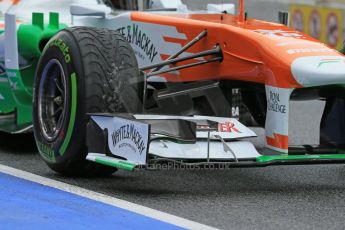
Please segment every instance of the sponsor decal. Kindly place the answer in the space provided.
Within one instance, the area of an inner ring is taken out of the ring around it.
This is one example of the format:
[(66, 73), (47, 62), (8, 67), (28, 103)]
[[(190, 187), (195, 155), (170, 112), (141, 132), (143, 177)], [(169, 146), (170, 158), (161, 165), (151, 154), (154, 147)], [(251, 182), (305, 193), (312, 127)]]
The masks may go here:
[[(152, 63), (158, 53), (157, 49), (148, 35), (144, 31), (140, 30), (139, 26), (135, 24), (133, 24), (117, 29), (118, 32), (125, 37), (128, 42), (139, 47), (143, 54), (145, 54), (149, 59)], [(136, 54), (142, 59), (146, 58), (141, 54), (137, 52)]]
[(298, 38), (302, 38), (303, 36), (304, 35), (297, 33), (299, 32), (293, 31), (275, 30), (265, 30), (259, 29), (261, 30), (255, 30), (253, 31), (270, 37), (283, 37)]
[(218, 131), (221, 132), (231, 132), (242, 133), (236, 128), (234, 123), (230, 121), (231, 122), (219, 123), (218, 126)]
[(310, 45), (310, 42), (309, 41), (301, 40), (293, 40), (291, 41), (279, 43), (278, 42), (277, 46), (283, 46), (298, 45)]
[(280, 98), (280, 94), (277, 92), (275, 92), (269, 91), (269, 97), (267, 101), (267, 109), (270, 111), (276, 112), (284, 114), (287, 112), (287, 107), (286, 105), (281, 103)]
[(64, 41), (60, 39), (57, 39), (55, 40), (50, 43), (50, 47), (53, 46), (54, 46), (58, 47), (63, 54), (65, 59), (65, 61), (67, 64), (70, 63), (71, 59), (70, 53), (69, 52), (70, 50), (68, 46)]
[(232, 99), (231, 106), (232, 104), (231, 111), (231, 117), (235, 118), (239, 120), (240, 116), (240, 106), (242, 102), (242, 97), (240, 89), (236, 88), (235, 88), (233, 89), (232, 90)]
[(267, 111), (265, 128), (266, 142), (266, 147), (272, 149), (276, 151), (287, 153), (288, 151), (288, 145), (289, 135), (288, 131), (289, 127), (289, 106), (290, 96), (293, 90), (294, 89), (279, 88), (266, 85)]
[(291, 55), (293, 54), (300, 53), (335, 53), (335, 51), (331, 49), (327, 48), (321, 48), (323, 49), (315, 48), (304, 48), (300, 49), (293, 49), (287, 50), (287, 53)]
[(210, 130), (213, 128), (209, 125), (197, 125), (197, 130)]
[(136, 121), (131, 119), (127, 119), (118, 117), (98, 116), (91, 116), (92, 120), (103, 130), (108, 130), (108, 146), (110, 151), (113, 156), (123, 158), (127, 161), (135, 164), (144, 165), (146, 164), (149, 147), (150, 125), (143, 122)]
[(234, 107), (232, 107), (232, 117), (239, 119), (240, 113), (240, 107), (238, 106)]
[(112, 144), (114, 148), (119, 148), (119, 149), (123, 148), (127, 148), (131, 149), (134, 153), (138, 153), (141, 155), (146, 149), (146, 144), (139, 130), (137, 130), (134, 124), (127, 124), (112, 132), (111, 136), (112, 140)]
[(232, 121), (227, 121), (229, 122), (225, 122), (219, 123), (215, 122), (210, 124), (197, 124), (197, 130), (200, 131), (215, 131), (225, 133), (242, 133), (236, 126), (235, 128), (235, 123)]
[(6, 71), (8, 78), (9, 83), (12, 90), (17, 90), (19, 88), (20, 84), (20, 74), (19, 70), (11, 69), (7, 69)]

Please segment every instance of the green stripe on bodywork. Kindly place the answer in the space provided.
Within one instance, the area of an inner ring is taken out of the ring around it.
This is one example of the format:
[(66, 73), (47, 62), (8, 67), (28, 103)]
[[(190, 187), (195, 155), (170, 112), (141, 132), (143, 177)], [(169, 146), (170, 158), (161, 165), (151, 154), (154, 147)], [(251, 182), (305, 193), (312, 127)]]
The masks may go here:
[(77, 97), (77, 86), (76, 73), (73, 73), (71, 76), (71, 107), (70, 118), (68, 127), (66, 135), (63, 143), (59, 151), (59, 152), (61, 156), (64, 155), (69, 144), (71, 139), (74, 127), (74, 125), (76, 117)]
[(318, 66), (318, 68), (325, 64), (327, 64), (338, 63), (342, 61), (340, 60), (328, 60), (326, 61), (321, 61)]
[(334, 154), (330, 155), (324, 154), (326, 155), (283, 155), (265, 156), (261, 156), (256, 158), (256, 161), (259, 163), (267, 163), (277, 161), (296, 161), (301, 160), (299, 161), (306, 160), (328, 160), (326, 159), (334, 160), (338, 159), (341, 160), (345, 159), (345, 154)]
[(120, 161), (117, 162), (111, 161), (105, 159), (97, 158), (96, 156), (95, 162), (109, 166), (130, 171), (133, 171), (135, 169), (136, 165), (128, 162)]

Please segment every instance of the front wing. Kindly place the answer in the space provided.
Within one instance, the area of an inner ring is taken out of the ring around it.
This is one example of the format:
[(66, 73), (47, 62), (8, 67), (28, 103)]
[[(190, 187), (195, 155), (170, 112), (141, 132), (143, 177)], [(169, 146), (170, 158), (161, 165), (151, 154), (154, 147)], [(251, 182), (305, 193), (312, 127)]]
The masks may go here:
[(235, 119), (231, 118), (196, 116), (162, 116), (158, 115), (98, 114), (91, 114), (87, 129), (87, 141), (88, 151), (87, 160), (106, 165), (132, 171), (136, 168), (162, 168), (157, 166), (166, 165), (175, 167), (183, 165), (187, 166), (210, 167), (243, 167), (277, 165), (302, 164), (337, 163), (345, 163), (345, 152), (337, 149), (313, 149), (306, 146), (290, 150), (288, 154), (282, 153), (267, 149), (256, 147), (251, 141), (258, 136), (254, 132)]

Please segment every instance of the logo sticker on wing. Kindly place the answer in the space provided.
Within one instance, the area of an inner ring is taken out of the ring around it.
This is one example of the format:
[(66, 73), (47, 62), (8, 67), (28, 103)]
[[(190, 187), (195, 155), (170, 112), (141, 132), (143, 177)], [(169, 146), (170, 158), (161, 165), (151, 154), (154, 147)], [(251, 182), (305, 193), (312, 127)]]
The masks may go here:
[[(240, 123), (237, 119), (231, 118), (218, 117), (200, 116), (194, 116), (193, 118), (196, 120), (200, 121), (205, 120), (209, 122), (209, 124), (208, 124), (211, 129), (211, 136), (219, 136), (227, 140), (244, 139), (242, 138), (256, 137), (257, 135), (252, 130)], [(202, 139), (208, 138), (208, 136), (207, 129), (204, 128), (204, 130), (197, 130), (197, 138)]]
[(123, 158), (130, 162), (138, 164), (146, 164), (147, 156), (148, 152), (150, 129), (150, 125), (142, 122), (118, 117), (96, 116), (91, 116), (92, 120), (103, 130), (107, 130), (108, 134), (108, 146), (110, 151), (114, 156)]
[(220, 123), (218, 125), (218, 131), (221, 132), (232, 132), (241, 133), (237, 127), (235, 127), (235, 125), (231, 120), (230, 122)]
[(133, 152), (133, 153), (137, 153), (140, 155), (142, 155), (144, 151), (145, 151), (147, 147), (145, 143), (144, 138), (142, 135), (142, 130), (138, 130), (134, 124), (124, 124), (119, 128), (115, 130), (113, 130), (111, 134), (112, 146), (115, 149), (119, 148), (117, 149), (127, 148)]

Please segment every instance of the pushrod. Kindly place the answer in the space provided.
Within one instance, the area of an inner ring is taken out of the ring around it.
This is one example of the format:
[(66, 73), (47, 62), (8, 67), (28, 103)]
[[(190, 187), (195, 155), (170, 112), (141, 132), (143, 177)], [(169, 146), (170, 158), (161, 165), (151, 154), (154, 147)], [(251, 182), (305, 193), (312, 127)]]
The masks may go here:
[(183, 57), (177, 58), (172, 59), (168, 60), (158, 63), (144, 67), (139, 70), (143, 71), (153, 69), (159, 67), (163, 67), (167, 65), (176, 64), (176, 63), (184, 61), (202, 57), (212, 55), (221, 55), (221, 50), (219, 46), (218, 46), (215, 48), (210, 50), (204, 51), (194, 54)]
[[(189, 42), (184, 46), (176, 53), (167, 58), (166, 60), (170, 60), (176, 58), (191, 47), (202, 39), (207, 36), (207, 30), (204, 30), (192, 40)], [(164, 66), (161, 66), (156, 68), (151, 72), (154, 72), (159, 70)]]
[(209, 63), (214, 62), (220, 61), (224, 58), (220, 57), (217, 57), (207, 60), (197, 62), (180, 66), (175, 67), (163, 70), (155, 71), (157, 72), (152, 72), (146, 75), (148, 77), (165, 73), (172, 72), (174, 71), (183, 69), (192, 67)]

